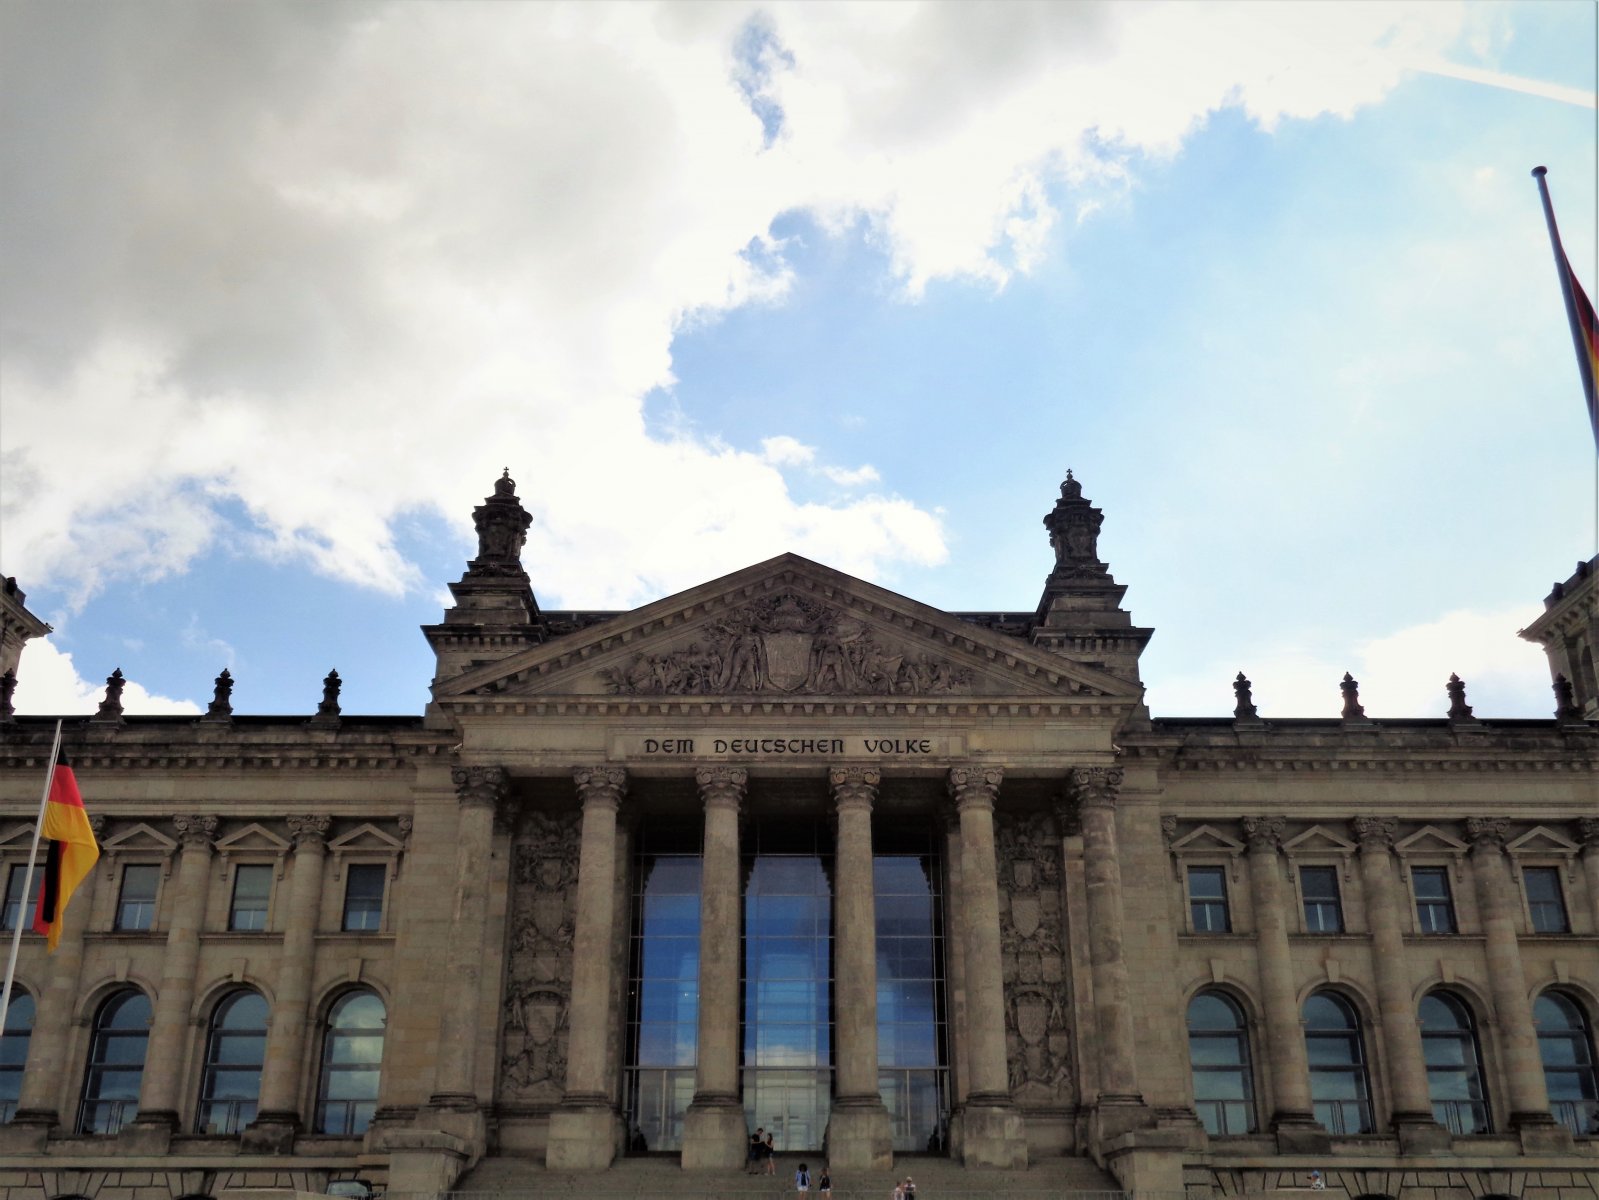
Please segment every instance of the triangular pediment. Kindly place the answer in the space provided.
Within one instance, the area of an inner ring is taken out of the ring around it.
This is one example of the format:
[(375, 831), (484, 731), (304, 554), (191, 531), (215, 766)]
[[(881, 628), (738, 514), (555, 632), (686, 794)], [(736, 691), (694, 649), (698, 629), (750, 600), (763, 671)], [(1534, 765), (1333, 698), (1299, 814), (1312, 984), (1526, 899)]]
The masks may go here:
[(1142, 698), (1138, 686), (789, 553), (439, 683), (435, 696), (442, 702), (490, 697), (755, 698), (764, 702), (789, 698), (878, 697), (925, 701), (996, 698), (1073, 700), (1128, 706)]
[(1556, 831), (1540, 824), (1508, 843), (1507, 850), (1512, 853), (1522, 855), (1544, 855), (1574, 857), (1581, 849), (1578, 845)]
[(403, 842), (370, 823), (363, 823), (328, 843), (328, 851), (333, 852), (376, 852), (388, 854), (404, 849)]
[(140, 822), (103, 841), (101, 847), (102, 853), (157, 853), (167, 856), (176, 850), (177, 842), (146, 823)]
[(1358, 849), (1355, 844), (1332, 830), (1317, 823), (1283, 844), (1285, 852), (1301, 855), (1318, 854), (1333, 854), (1350, 855)]
[(6, 829), (0, 829), (0, 849), (27, 849), (31, 844), (34, 827), (32, 823), (21, 823)]
[(1236, 855), (1244, 852), (1244, 845), (1213, 826), (1205, 824), (1172, 841), (1169, 849), (1174, 853), (1188, 854), (1221, 853)]
[(279, 856), (286, 854), (290, 847), (290, 842), (257, 823), (251, 823), (224, 838), (218, 839), (215, 844), (215, 851), (220, 854), (241, 853), (268, 854)]
[(1469, 848), (1464, 842), (1433, 825), (1426, 825), (1396, 843), (1395, 850), (1402, 855), (1447, 854), (1459, 856), (1467, 853)]

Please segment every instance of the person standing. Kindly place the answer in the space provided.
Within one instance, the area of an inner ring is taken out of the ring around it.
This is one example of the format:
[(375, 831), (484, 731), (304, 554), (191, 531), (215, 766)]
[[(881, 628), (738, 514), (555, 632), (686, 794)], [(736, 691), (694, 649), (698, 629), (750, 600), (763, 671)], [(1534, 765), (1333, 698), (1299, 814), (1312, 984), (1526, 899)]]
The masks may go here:
[(809, 1192), (810, 1186), (810, 1176), (807, 1165), (803, 1162), (798, 1165), (795, 1177), (796, 1194), (803, 1196)]
[(775, 1155), (775, 1140), (773, 1131), (767, 1131), (764, 1142), (764, 1150), (765, 1174), (776, 1176)]
[(824, 1200), (831, 1200), (832, 1186), (829, 1167), (824, 1164), (818, 1182), (819, 1196)]
[(756, 1174), (764, 1154), (764, 1131), (763, 1127), (758, 1127), (750, 1137), (747, 1150), (746, 1174)]

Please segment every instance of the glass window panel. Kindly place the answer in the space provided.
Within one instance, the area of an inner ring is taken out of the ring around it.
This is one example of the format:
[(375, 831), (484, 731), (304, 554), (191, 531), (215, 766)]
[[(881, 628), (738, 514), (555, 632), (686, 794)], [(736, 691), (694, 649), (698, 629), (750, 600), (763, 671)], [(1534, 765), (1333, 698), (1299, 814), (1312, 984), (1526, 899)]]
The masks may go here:
[(1196, 1035), (1190, 1038), (1190, 1057), (1194, 1066), (1240, 1066), (1243, 1060), (1240, 1042), (1235, 1038), (1227, 1038)]
[(343, 931), (358, 932), (374, 931), (381, 928), (386, 868), (381, 864), (351, 864), (347, 869), (345, 898), (342, 925)]
[(1548, 1035), (1541, 1035), (1539, 1041), (1542, 1060), (1545, 1067), (1576, 1066), (1585, 1065), (1580, 1042), (1569, 1035), (1552, 1036)]
[(215, 1052), (215, 1061), (228, 1064), (245, 1063), (259, 1063), (264, 1061), (265, 1035), (256, 1037), (225, 1034), (216, 1039)]
[(24, 886), (27, 874), (27, 868), (25, 863), (11, 865), (8, 873), (3, 907), (0, 911), (0, 928), (9, 931), (14, 929), (21, 918)]
[(1242, 1028), (1242, 1018), (1237, 1009), (1227, 1000), (1215, 993), (1202, 993), (1194, 998), (1188, 1009), (1188, 1028), (1193, 1029), (1232, 1030)]
[(700, 918), (700, 902), (698, 894), (650, 894), (646, 895), (644, 902), (644, 919), (651, 938), (683, 937), (697, 937)]
[(1219, 867), (1189, 867), (1188, 874), (1190, 896), (1195, 899), (1214, 899), (1223, 900), (1227, 897), (1223, 869)]
[(697, 979), (699, 963), (699, 942), (697, 935), (693, 938), (670, 937), (644, 939), (641, 968), (643, 978), (658, 979)]
[(1207, 1072), (1197, 1072), (1194, 1078), (1195, 1096), (1197, 1100), (1241, 1100), (1247, 1098), (1248, 1086), (1242, 1074), (1234, 1071), (1222, 1072)]
[(153, 928), (154, 905), (159, 879), (159, 867), (153, 864), (129, 864), (124, 867), (115, 928), (120, 931), (146, 931)]
[(1345, 1065), (1359, 1061), (1355, 1045), (1347, 1035), (1332, 1036), (1324, 1035), (1312, 1035), (1307, 1038), (1307, 1050), (1309, 1061), (1313, 1066), (1325, 1065), (1330, 1066)]

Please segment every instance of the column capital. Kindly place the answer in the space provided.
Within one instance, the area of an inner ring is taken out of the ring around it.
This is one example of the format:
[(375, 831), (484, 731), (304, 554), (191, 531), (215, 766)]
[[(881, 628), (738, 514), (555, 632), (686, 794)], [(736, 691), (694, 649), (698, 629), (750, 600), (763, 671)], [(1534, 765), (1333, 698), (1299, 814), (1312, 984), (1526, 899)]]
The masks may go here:
[(1276, 854), (1280, 848), (1284, 837), (1285, 819), (1280, 816), (1244, 816), (1240, 822), (1251, 854)]
[(289, 815), (286, 820), (292, 839), (297, 847), (306, 846), (319, 846), (324, 843), (331, 826), (331, 817), (327, 815), (297, 815)]
[(862, 808), (869, 812), (876, 795), (881, 779), (881, 771), (872, 767), (836, 767), (829, 770), (829, 782), (836, 807), (840, 810)]
[(1579, 818), (1576, 824), (1579, 839), (1587, 851), (1599, 855), (1599, 818)]
[(619, 806), (626, 791), (627, 773), (623, 767), (601, 765), (576, 767), (573, 776), (580, 799), (585, 809), (591, 806), (608, 807), (614, 812)]
[(708, 766), (699, 768), (696, 772), (696, 783), (706, 808), (730, 808), (736, 812), (740, 806), (748, 784), (748, 772), (745, 768), (724, 766)]
[(1468, 818), (1466, 823), (1467, 838), (1471, 841), (1473, 853), (1493, 854), (1502, 851), (1508, 838), (1509, 828), (1509, 819), (1505, 817), (1491, 817), (1487, 818)]
[(964, 765), (951, 767), (948, 772), (947, 783), (949, 793), (959, 811), (969, 807), (978, 807), (991, 810), (997, 797), (1003, 777), (1003, 769), (998, 766), (981, 766)]
[(1068, 795), (1079, 811), (1091, 808), (1113, 808), (1125, 775), (1122, 767), (1074, 767), (1068, 772), (1067, 783)]
[(1386, 853), (1391, 850), (1397, 838), (1398, 819), (1391, 816), (1359, 816), (1352, 819), (1352, 828), (1362, 852), (1379, 853)]
[(493, 808), (505, 795), (508, 789), (508, 779), (504, 768), (497, 766), (458, 766), (451, 769), (451, 777), (455, 787), (460, 805), (464, 808)]
[(180, 814), (172, 817), (180, 842), (186, 847), (209, 847), (218, 829), (219, 821), (217, 816)]

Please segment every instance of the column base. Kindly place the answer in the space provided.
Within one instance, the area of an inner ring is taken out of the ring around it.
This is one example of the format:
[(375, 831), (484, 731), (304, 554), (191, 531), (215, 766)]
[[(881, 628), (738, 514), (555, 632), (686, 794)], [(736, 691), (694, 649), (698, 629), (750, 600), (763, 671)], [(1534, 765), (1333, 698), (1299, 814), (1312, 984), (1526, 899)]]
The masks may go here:
[(548, 1169), (576, 1171), (602, 1170), (609, 1167), (616, 1157), (622, 1138), (621, 1118), (605, 1096), (566, 1099), (550, 1116), (545, 1162)]
[(167, 1153), (172, 1139), (178, 1128), (179, 1117), (175, 1111), (167, 1110), (140, 1111), (129, 1124), (123, 1127), (117, 1136), (119, 1152), (130, 1155), (163, 1155)]
[(288, 1155), (293, 1153), (295, 1140), (302, 1127), (298, 1112), (289, 1111), (263, 1111), (241, 1133), (241, 1151), (245, 1153)]
[(1102, 1146), (1129, 1132), (1154, 1127), (1156, 1120), (1156, 1112), (1148, 1106), (1140, 1093), (1107, 1093), (1101, 1094), (1095, 1104), (1092, 1123), (1095, 1140)]
[(1328, 1130), (1307, 1113), (1293, 1112), (1279, 1112), (1273, 1115), (1270, 1128), (1276, 1137), (1278, 1152), (1286, 1154), (1307, 1154), (1326, 1155), (1331, 1153), (1331, 1139)]
[(461, 1139), (445, 1132), (428, 1129), (395, 1129), (388, 1134), (387, 1151), (389, 1158), (388, 1188), (394, 1192), (437, 1195), (447, 1191), (468, 1169), (472, 1151)]
[(841, 1097), (834, 1101), (825, 1133), (825, 1156), (829, 1167), (840, 1170), (887, 1170), (893, 1167), (892, 1135), (889, 1116), (879, 1096)]
[(417, 1115), (413, 1130), (440, 1133), (454, 1139), (465, 1148), (466, 1162), (458, 1174), (476, 1165), (487, 1151), (487, 1129), (485, 1116), (475, 1097), (469, 1095), (449, 1094), (434, 1094)]
[(1453, 1146), (1452, 1135), (1436, 1120), (1431, 1112), (1401, 1112), (1394, 1115), (1392, 1124), (1402, 1155), (1440, 1155), (1452, 1153)]
[(1028, 1150), (1024, 1119), (1007, 1096), (987, 1097), (979, 1094), (969, 1096), (963, 1112), (961, 1139), (963, 1164), (968, 1167), (1024, 1170), (1028, 1165)]
[(1573, 1135), (1567, 1126), (1555, 1120), (1551, 1114), (1544, 1112), (1512, 1113), (1511, 1125), (1519, 1137), (1523, 1154), (1532, 1155), (1557, 1153), (1572, 1153), (1574, 1146)]
[(18, 1109), (9, 1125), (0, 1125), (0, 1151), (10, 1154), (44, 1154), (51, 1131), (59, 1125), (58, 1114), (52, 1110), (34, 1109)]
[(749, 1136), (743, 1104), (735, 1095), (695, 1097), (685, 1115), (681, 1167), (686, 1170), (715, 1170), (739, 1168), (745, 1164)]

